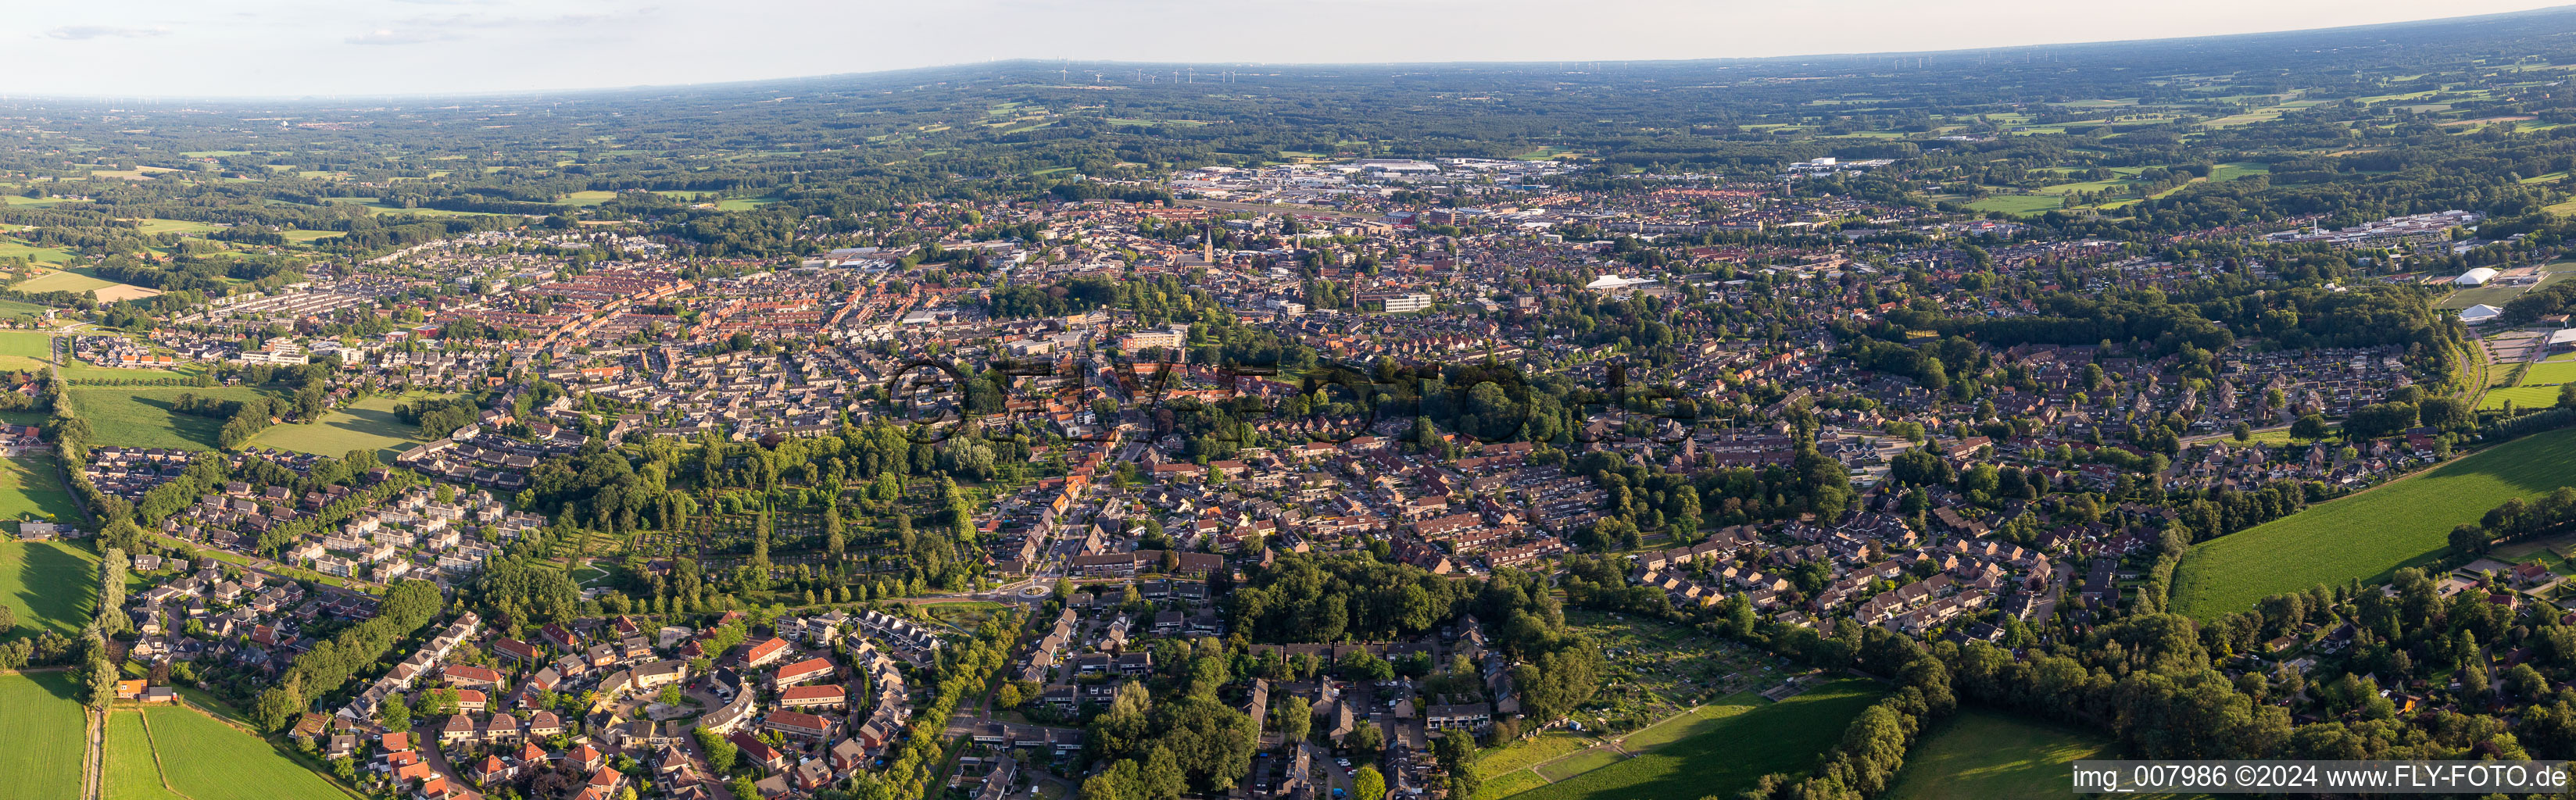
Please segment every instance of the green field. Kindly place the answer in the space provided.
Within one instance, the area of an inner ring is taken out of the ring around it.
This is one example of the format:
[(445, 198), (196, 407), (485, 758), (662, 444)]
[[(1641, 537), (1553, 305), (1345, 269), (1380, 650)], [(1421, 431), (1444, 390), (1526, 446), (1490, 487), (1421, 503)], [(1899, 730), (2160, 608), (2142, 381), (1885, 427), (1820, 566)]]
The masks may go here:
[(1967, 209), (1982, 212), (1998, 211), (2016, 215), (2029, 215), (2062, 208), (2065, 201), (2065, 197), (2054, 195), (1994, 195), (1966, 204)]
[(1478, 797), (1486, 796), (1507, 774), (1525, 772), (1533, 766), (1588, 748), (1592, 740), (1568, 731), (1550, 731), (1534, 737), (1487, 749), (1476, 760), (1473, 768), (1481, 779)]
[(1619, 753), (1605, 749), (1589, 749), (1541, 766), (1535, 770), (1540, 777), (1551, 782), (1561, 782), (1582, 774), (1618, 763), (1623, 758)]
[(47, 630), (66, 635), (74, 634), (88, 622), (97, 593), (96, 556), (85, 549), (63, 542), (27, 542), (0, 540), (0, 602), (5, 602), (16, 615), (19, 630)]
[(2509, 497), (2532, 497), (2576, 482), (2576, 429), (2559, 429), (2514, 440), (2421, 473), (2246, 530), (2195, 545), (2186, 554), (2176, 577), (2174, 609), (2201, 619), (2248, 609), (2263, 596), (2350, 580), (2381, 581), (2397, 568), (2432, 562), (2447, 546), (2447, 534), (2457, 523), (2472, 522)]
[(44, 292), (57, 291), (79, 293), (120, 285), (115, 282), (67, 271), (58, 271), (11, 285), (15, 289), (26, 292)]
[(136, 220), (140, 231), (146, 234), (175, 233), (185, 234), (210, 232), (224, 229), (222, 226), (202, 222), (151, 218)]
[(1714, 722), (1667, 746), (1516, 795), (1527, 800), (1695, 800), (1709, 796), (1730, 797), (1770, 772), (1799, 772), (1813, 767), (1824, 752), (1838, 743), (1848, 722), (1884, 693), (1879, 685), (1854, 678), (1827, 683), (1781, 703), (1770, 704), (1751, 694), (1730, 695), (1706, 707)]
[(52, 336), (44, 331), (12, 330), (0, 330), (0, 370), (40, 371), (51, 364), (52, 350)]
[(242, 387), (103, 387), (75, 386), (67, 391), (78, 414), (88, 419), (94, 432), (94, 444), (136, 447), (153, 447), (204, 450), (214, 448), (223, 420), (175, 413), (169, 409), (179, 395), (189, 393), (232, 400), (245, 400), (260, 396), (259, 390)]
[(1891, 784), (1883, 800), (2054, 800), (2071, 794), (2070, 762), (2079, 759), (2106, 759), (2119, 757), (2114, 743), (2099, 734), (2030, 721), (1983, 709), (1962, 709), (1959, 714), (1922, 735), (1909, 753), (1905, 767)]
[(11, 240), (0, 240), (0, 258), (16, 257), (37, 263), (56, 264), (67, 263), (74, 258), (73, 253), (58, 247), (52, 248), (38, 247), (24, 242)]
[(45, 306), (13, 300), (0, 300), (0, 318), (16, 318), (20, 317), (40, 319), (49, 308)]
[(138, 711), (114, 711), (110, 717), (103, 746), (102, 793), (106, 800), (185, 800), (167, 789), (157, 765), (142, 714)]
[(2522, 379), (2522, 385), (2553, 384), (2576, 382), (2576, 361), (2544, 361), (2528, 365)]
[(266, 741), (189, 708), (159, 707), (144, 711), (154, 745), (171, 788), (194, 800), (345, 800), (351, 796), (290, 758)]
[(68, 672), (0, 675), (0, 741), (8, 745), (0, 748), (0, 800), (63, 800), (81, 795), (86, 728), (85, 716), (74, 696), (74, 684)]
[(2544, 408), (2553, 407), (2557, 402), (2558, 386), (2515, 386), (2488, 390), (2478, 405), (2481, 410), (2502, 409), (2509, 399), (2517, 409)]
[(392, 397), (380, 396), (365, 399), (328, 413), (319, 421), (308, 424), (277, 425), (264, 430), (249, 441), (252, 445), (339, 457), (353, 450), (376, 451), (388, 461), (395, 454), (423, 441), (416, 426), (403, 423), (391, 410), (399, 401)]
[[(51, 455), (0, 458), (0, 520), (13, 522), (33, 517), (68, 523), (80, 521), (79, 511), (56, 469)], [(14, 525), (0, 526), (0, 532), (14, 532)]]

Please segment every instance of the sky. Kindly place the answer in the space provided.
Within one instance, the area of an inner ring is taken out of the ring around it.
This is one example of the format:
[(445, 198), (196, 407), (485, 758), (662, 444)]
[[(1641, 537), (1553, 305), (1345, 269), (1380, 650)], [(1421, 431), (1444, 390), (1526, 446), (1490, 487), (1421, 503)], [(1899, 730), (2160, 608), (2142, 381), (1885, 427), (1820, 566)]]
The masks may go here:
[(300, 97), (463, 94), (704, 83), (837, 74), (1026, 58), (1211, 63), (1293, 63), (1648, 60), (1938, 50), (2288, 30), (2527, 10), (2567, 0), (2453, 0), (2438, 4), (2392, 0), (2167, 0), (2107, 3), (2072, 0), (913, 0), (109, 0), (102, 2), (5, 1), (0, 47), (10, 53), (0, 96), (184, 97)]

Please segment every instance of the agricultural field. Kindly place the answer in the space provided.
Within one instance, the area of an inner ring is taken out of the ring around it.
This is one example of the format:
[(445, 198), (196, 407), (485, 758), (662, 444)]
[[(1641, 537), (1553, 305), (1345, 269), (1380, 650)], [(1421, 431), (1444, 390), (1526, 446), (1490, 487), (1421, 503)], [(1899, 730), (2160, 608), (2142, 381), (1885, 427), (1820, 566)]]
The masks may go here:
[(1780, 703), (1768, 703), (1752, 693), (1731, 695), (1701, 709), (1711, 721), (1669, 745), (1512, 796), (1529, 800), (1696, 800), (1707, 796), (1731, 797), (1767, 773), (1809, 770), (1839, 740), (1849, 722), (1884, 693), (1879, 685), (1855, 678), (1828, 682)]
[(80, 293), (121, 285), (115, 282), (69, 271), (55, 271), (14, 284), (11, 288), (26, 292), (47, 292), (56, 291)]
[(110, 716), (103, 745), (102, 786), (101, 791), (106, 800), (186, 800), (166, 789), (141, 712), (120, 710)]
[(190, 393), (232, 400), (245, 400), (260, 396), (260, 390), (243, 387), (109, 387), (73, 386), (67, 393), (78, 414), (88, 419), (95, 433), (95, 444), (137, 447), (152, 447), (205, 450), (214, 448), (223, 420), (175, 413), (171, 408), (178, 395)]
[(13, 330), (0, 330), (0, 370), (40, 371), (51, 364), (53, 344), (51, 334), (41, 331)]
[(2174, 610), (2201, 619), (2247, 609), (2263, 596), (2355, 579), (2381, 581), (2397, 568), (2430, 563), (2447, 547), (2447, 533), (2459, 523), (2473, 521), (2509, 497), (2532, 497), (2576, 482), (2576, 429), (2561, 429), (2517, 439), (2403, 479), (2304, 510), (2300, 513), (2192, 546), (2179, 567), (2174, 590)]
[(374, 451), (389, 462), (393, 455), (425, 441), (417, 426), (404, 423), (393, 413), (393, 407), (404, 400), (379, 395), (365, 399), (328, 413), (314, 423), (277, 425), (264, 430), (249, 441), (251, 445), (338, 457), (354, 450)]
[(190, 708), (156, 707), (143, 712), (164, 773), (173, 789), (193, 800), (346, 800), (352, 796), (287, 756), (268, 742)]
[(81, 795), (86, 729), (85, 713), (74, 698), (75, 684), (68, 672), (0, 675), (0, 741), (8, 744), (0, 749), (0, 800), (61, 800)]
[(40, 320), (45, 312), (50, 309), (45, 306), (13, 300), (0, 300), (0, 318), (21, 318), (31, 320)]
[(5, 524), (33, 517), (69, 522), (80, 519), (79, 511), (56, 469), (52, 454), (37, 456), (20, 456), (0, 458), (0, 527), (14, 527)]
[(68, 636), (76, 633), (88, 622), (97, 593), (96, 554), (64, 542), (25, 542), (12, 540), (0, 541), (0, 603), (6, 603), (17, 617), (18, 629), (29, 631), (48, 630)]
[(223, 227), (204, 222), (150, 218), (135, 220), (138, 224), (138, 229), (144, 234), (178, 233), (183, 234), (201, 234), (225, 229)]
[(1925, 732), (1909, 753), (1906, 764), (1883, 797), (1890, 800), (2054, 800), (2069, 795), (2069, 763), (2075, 760), (2117, 758), (2117, 749), (2107, 736), (2018, 718), (1989, 710), (1963, 708), (1957, 715)]
[(34, 263), (47, 264), (63, 264), (73, 260), (74, 256), (70, 251), (57, 247), (51, 248), (35, 246), (21, 241), (0, 239), (0, 258), (22, 258)]

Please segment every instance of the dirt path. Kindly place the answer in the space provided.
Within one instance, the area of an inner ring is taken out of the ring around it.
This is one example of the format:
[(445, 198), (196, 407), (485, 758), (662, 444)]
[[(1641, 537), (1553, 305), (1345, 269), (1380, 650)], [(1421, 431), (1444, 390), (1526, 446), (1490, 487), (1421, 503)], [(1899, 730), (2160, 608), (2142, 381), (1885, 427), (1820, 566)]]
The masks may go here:
[(86, 800), (96, 800), (102, 794), (103, 750), (103, 739), (107, 720), (105, 714), (98, 710), (92, 709), (84, 712), (86, 726), (82, 797)]

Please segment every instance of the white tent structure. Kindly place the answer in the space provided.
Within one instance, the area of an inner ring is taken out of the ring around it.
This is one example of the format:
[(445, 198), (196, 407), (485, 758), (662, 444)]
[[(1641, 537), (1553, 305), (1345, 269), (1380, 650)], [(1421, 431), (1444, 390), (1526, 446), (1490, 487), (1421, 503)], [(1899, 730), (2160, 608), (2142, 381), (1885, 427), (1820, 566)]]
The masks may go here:
[(2478, 304), (2459, 311), (2458, 318), (2465, 323), (2471, 325), (2479, 325), (2495, 321), (2502, 316), (2502, 309), (2487, 304)]
[(2478, 267), (2467, 271), (2454, 280), (2455, 285), (2471, 287), (2481, 286), (2498, 276), (2498, 271), (2492, 268), (2484, 267)]

